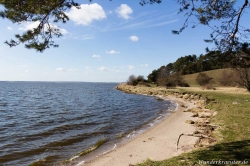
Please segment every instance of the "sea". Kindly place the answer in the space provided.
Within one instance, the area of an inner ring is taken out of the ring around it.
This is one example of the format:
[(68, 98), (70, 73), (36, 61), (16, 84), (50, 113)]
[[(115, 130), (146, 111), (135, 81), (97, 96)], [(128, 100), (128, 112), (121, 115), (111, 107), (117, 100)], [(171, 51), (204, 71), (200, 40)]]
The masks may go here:
[(176, 109), (177, 105), (169, 100), (159, 100), (154, 97), (145, 95), (128, 94), (114, 89), (119, 83), (99, 83), (77, 82), (0, 82), (0, 165), (7, 166), (17, 166), (62, 165), (70, 165), (89, 161), (116, 148), (156, 124), (169, 115), (170, 111)]

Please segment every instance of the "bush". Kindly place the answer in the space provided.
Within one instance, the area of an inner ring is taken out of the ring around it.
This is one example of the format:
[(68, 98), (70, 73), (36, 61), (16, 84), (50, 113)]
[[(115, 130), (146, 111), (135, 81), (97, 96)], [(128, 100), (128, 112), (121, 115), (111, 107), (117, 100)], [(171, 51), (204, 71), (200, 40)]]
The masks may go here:
[(136, 76), (132, 75), (130, 75), (127, 81), (128, 86), (129, 85), (133, 85), (133, 86), (137, 85), (138, 82), (137, 81)]
[(183, 75), (178, 72), (177, 73), (173, 73), (170, 77), (169, 79), (171, 83), (175, 86), (188, 87), (189, 87), (188, 83), (186, 83), (183, 79)]
[(209, 84), (212, 78), (210, 78), (207, 74), (203, 73), (199, 73), (196, 79), (196, 82), (201, 86), (203, 86)]
[(131, 75), (131, 77), (130, 75), (127, 81), (127, 84), (130, 85), (136, 86), (137, 85), (140, 83), (142, 84), (143, 82), (147, 82), (146, 81), (144, 78), (144, 76), (141, 76), (141, 75), (137, 77), (135, 75)]
[(183, 75), (178, 72), (174, 73), (173, 73), (167, 77), (165, 77), (157, 79), (157, 85), (159, 86), (174, 87), (178, 86), (185, 87), (189, 87), (189, 86), (185, 81), (184, 83), (183, 76)]
[(189, 84), (185, 82), (182, 82), (178, 85), (181, 87), (190, 87), (190, 85)]

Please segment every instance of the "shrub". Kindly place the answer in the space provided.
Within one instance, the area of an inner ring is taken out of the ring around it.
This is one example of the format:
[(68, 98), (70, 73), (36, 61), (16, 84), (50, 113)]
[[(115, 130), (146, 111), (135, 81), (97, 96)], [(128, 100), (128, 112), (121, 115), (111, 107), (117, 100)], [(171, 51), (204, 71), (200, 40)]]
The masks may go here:
[(199, 73), (196, 79), (196, 82), (201, 86), (203, 86), (209, 84), (212, 78), (210, 78), (207, 74), (203, 73)]
[(185, 81), (184, 83), (183, 76), (183, 75), (178, 72), (174, 73), (173, 73), (167, 77), (161, 79), (162, 83), (162, 85), (169, 87), (174, 87), (178, 86), (185, 87), (189, 87), (189, 86)]
[(128, 86), (129, 85), (133, 85), (134, 86), (138, 84), (136, 83), (138, 83), (135, 75), (130, 75), (127, 81)]
[(190, 85), (189, 84), (185, 82), (182, 82), (178, 85), (181, 87), (190, 87)]
[(147, 81), (145, 80), (143, 75), (142, 77), (141, 75), (137, 77), (135, 75), (131, 75), (131, 77), (130, 75), (127, 81), (127, 84), (130, 85), (136, 86), (137, 85), (140, 83), (141, 85), (144, 81), (145, 82)]

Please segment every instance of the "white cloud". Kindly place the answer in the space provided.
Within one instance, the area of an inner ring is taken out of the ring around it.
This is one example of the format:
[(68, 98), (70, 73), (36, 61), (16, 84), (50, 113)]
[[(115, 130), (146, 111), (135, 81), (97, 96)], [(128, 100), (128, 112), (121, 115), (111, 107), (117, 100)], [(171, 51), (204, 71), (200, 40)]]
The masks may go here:
[(108, 67), (103, 66), (99, 68), (98, 69), (98, 70), (103, 71), (109, 71), (111, 69), (106, 68)]
[(26, 70), (25, 73), (29, 73), (30, 71), (31, 70)]
[(100, 55), (94, 55), (96, 54), (92, 55), (93, 58), (100, 58)]
[(128, 66), (129, 70), (134, 69), (135, 69), (135, 66), (129, 65)]
[(106, 53), (111, 54), (119, 54), (120, 52), (113, 50), (109, 50), (111, 51), (106, 51)]
[(121, 6), (116, 9), (117, 14), (118, 12), (119, 17), (122, 17), (124, 19), (128, 19), (131, 17), (129, 15), (133, 13), (133, 10), (126, 4), (121, 4)]
[(119, 70), (117, 70), (114, 68), (111, 69), (104, 66), (101, 67), (96, 70), (102, 71), (103, 73), (103, 71), (116, 72), (117, 73), (121, 71)]
[(56, 71), (62, 72), (66, 72), (67, 70), (63, 68), (56, 68)]
[(34, 30), (32, 29), (37, 28), (40, 22), (38, 21), (34, 21), (36, 22), (30, 22), (22, 23), (22, 26), (24, 27), (20, 27), (19, 30), (25, 31), (30, 30)]
[(56, 68), (56, 71), (61, 72), (73, 72), (78, 70), (76, 69), (71, 69), (73, 68), (68, 69), (60, 68)]
[(13, 30), (13, 28), (8, 26), (7, 29), (9, 30)]
[(60, 33), (63, 34), (63, 35), (68, 33), (66, 29), (60, 28), (58, 26), (51, 24), (50, 23), (50, 28), (54, 30), (55, 29), (59, 29)]
[[(22, 27), (19, 28), (19, 30), (25, 31), (29, 30), (33, 30), (33, 29), (38, 27), (40, 23), (39, 21), (34, 21), (36, 22), (30, 22), (22, 23)], [(62, 34), (66, 34), (68, 33), (66, 29), (60, 28), (58, 26), (51, 24), (49, 24), (49, 25), (52, 30), (59, 29), (59, 32)], [(48, 28), (48, 25), (45, 25), (45, 30), (49, 29)]]
[(131, 36), (128, 38), (132, 41), (136, 42), (140, 39), (136, 36)]
[(139, 65), (142, 67), (148, 67), (148, 64), (141, 64), (143, 65)]
[(105, 19), (106, 17), (106, 15), (103, 9), (99, 4), (95, 3), (93, 4), (84, 4), (80, 5), (80, 9), (75, 8), (77, 7), (72, 7), (70, 11), (67, 13), (66, 13), (72, 21), (73, 20), (76, 24), (81, 25), (85, 25), (83, 26), (89, 25), (92, 21), (97, 20)]

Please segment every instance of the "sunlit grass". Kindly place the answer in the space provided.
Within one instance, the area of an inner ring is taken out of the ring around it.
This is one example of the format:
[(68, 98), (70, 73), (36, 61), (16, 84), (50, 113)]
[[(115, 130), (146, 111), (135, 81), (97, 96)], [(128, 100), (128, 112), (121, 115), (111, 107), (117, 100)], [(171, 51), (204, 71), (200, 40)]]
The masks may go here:
[(138, 164), (138, 166), (159, 166), (198, 165), (203, 165), (198, 162), (202, 160), (206, 161), (217, 160), (229, 161), (233, 160), (240, 161), (247, 161), (250, 166), (250, 94), (242, 94), (224, 93), (213, 91), (201, 91), (203, 90), (195, 91), (189, 91), (187, 87), (185, 90), (181, 89), (176, 89), (176, 91), (188, 91), (191, 93), (197, 93), (202, 94), (203, 97), (207, 97), (211, 99), (215, 99), (215, 101), (207, 105), (207, 108), (217, 111), (218, 113), (215, 117), (211, 119), (211, 123), (221, 126), (218, 130), (214, 132), (216, 139), (218, 140), (216, 144), (210, 147), (201, 149), (194, 150), (194, 151), (189, 153), (185, 153), (179, 156), (169, 159), (162, 161), (152, 161), (148, 160), (142, 164)]

